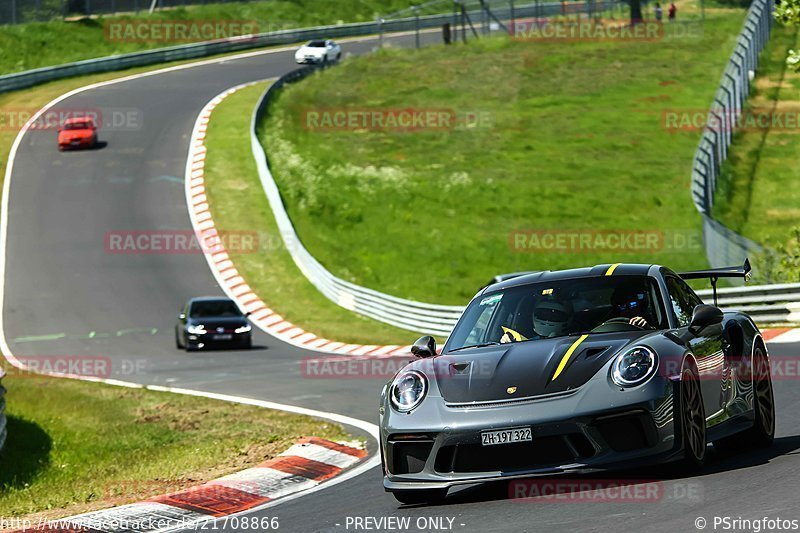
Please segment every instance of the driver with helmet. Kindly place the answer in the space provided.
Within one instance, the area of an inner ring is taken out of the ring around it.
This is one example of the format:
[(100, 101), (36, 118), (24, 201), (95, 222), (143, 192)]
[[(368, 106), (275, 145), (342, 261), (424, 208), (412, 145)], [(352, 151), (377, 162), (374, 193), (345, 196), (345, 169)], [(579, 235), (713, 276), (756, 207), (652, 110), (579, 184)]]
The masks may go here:
[[(553, 298), (539, 299), (535, 304), (532, 315), (533, 332), (540, 338), (546, 338), (566, 335), (568, 334), (572, 316), (572, 306), (567, 302)], [(513, 329), (501, 325), (503, 332), (500, 343), (505, 343), (522, 341), (528, 339)]]

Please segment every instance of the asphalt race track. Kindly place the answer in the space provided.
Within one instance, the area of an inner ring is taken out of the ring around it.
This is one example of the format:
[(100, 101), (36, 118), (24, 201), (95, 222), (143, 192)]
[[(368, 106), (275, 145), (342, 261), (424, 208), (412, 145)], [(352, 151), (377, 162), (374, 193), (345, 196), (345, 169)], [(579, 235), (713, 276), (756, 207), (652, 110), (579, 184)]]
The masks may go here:
[[(222, 293), (200, 254), (119, 254), (106, 251), (105, 234), (112, 231), (191, 230), (183, 183), (189, 139), (197, 114), (211, 98), (235, 84), (275, 77), (296, 67), (290, 51), (241, 58), (140, 78), (79, 93), (58, 105), (70, 109), (100, 109), (104, 117), (132, 110), (141, 117), (141, 127), (101, 130), (100, 139), (108, 145), (91, 152), (57, 152), (54, 131), (29, 131), (17, 151), (10, 191), (3, 333), (15, 356), (103, 356), (112, 359), (115, 378), (147, 384), (167, 385), (255, 398), (337, 413), (377, 423), (377, 396), (384, 380), (304, 379), (299, 361), (315, 355), (256, 332), (253, 351), (211, 351), (188, 354), (175, 349), (173, 335), (175, 315), (188, 297)], [(509, 501), (505, 484), (463, 489), (452, 495), (444, 505), (432, 507), (401, 507), (390, 494), (384, 493), (378, 468), (332, 487), (252, 514), (279, 518), (281, 531), (331, 531), (364, 530), (355, 526), (354, 517), (411, 517), (407, 530), (485, 531), (526, 531), (627, 530), (694, 531), (697, 517), (708, 519), (707, 530), (713, 530), (713, 517), (800, 519), (797, 479), (800, 475), (800, 388), (795, 380), (776, 380), (777, 438), (771, 450), (733, 457), (712, 453), (701, 475), (690, 478), (671, 477), (670, 469), (615, 473), (614, 478), (648, 480), (665, 478), (662, 497), (648, 502), (538, 503)], [(775, 344), (770, 346), (772, 358), (796, 358), (799, 345)], [(344, 54), (360, 54), (374, 49), (376, 39), (343, 44)], [(221, 521), (211, 528), (243, 531)], [(413, 36), (392, 39), (398, 44), (412, 45)], [(442, 523), (424, 518), (444, 518)], [(390, 529), (369, 524), (370, 529)]]

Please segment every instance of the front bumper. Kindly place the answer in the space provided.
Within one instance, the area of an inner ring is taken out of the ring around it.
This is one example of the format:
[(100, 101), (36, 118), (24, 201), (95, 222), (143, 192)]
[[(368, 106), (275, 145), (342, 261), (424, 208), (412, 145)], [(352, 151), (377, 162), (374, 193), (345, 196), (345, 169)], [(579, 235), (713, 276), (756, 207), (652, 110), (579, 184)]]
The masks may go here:
[(299, 64), (318, 64), (323, 62), (324, 57), (309, 56), (302, 57), (295, 57), (296, 62)]
[(198, 334), (186, 333), (186, 342), (191, 347), (201, 347), (219, 345), (244, 345), (250, 341), (252, 331), (240, 333), (221, 333), (210, 332), (203, 334)]
[[(440, 397), (430, 395), (410, 414), (397, 413), (384, 401), (381, 423), (381, 449), (384, 468), (384, 487), (388, 490), (431, 489), (496, 480), (571, 472), (578, 473), (629, 467), (671, 460), (681, 452), (673, 421), (673, 397), (676, 383), (659, 377), (639, 387), (622, 390), (609, 385), (602, 372), (579, 389), (558, 395), (517, 400), (499, 405), (470, 407), (449, 405)], [(481, 431), (530, 426), (533, 442), (482, 446)]]
[(58, 145), (60, 150), (78, 149), (91, 148), (95, 143), (93, 139), (89, 138), (90, 139), (82, 139), (67, 141), (59, 141)]

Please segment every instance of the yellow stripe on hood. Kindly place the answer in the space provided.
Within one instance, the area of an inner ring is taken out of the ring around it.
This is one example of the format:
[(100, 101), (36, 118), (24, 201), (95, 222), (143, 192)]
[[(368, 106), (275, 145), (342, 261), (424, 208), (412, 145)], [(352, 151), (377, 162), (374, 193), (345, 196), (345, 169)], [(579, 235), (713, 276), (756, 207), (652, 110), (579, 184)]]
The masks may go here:
[(583, 334), (573, 343), (564, 355), (561, 360), (551, 380), (554, 381), (562, 372), (566, 366), (569, 360), (578, 347), (588, 336), (588, 334)]

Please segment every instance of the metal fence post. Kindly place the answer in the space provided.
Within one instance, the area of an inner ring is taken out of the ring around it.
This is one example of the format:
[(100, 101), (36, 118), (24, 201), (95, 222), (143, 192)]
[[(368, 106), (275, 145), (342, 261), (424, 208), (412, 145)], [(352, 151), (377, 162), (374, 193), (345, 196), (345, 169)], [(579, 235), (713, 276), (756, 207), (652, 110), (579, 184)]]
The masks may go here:
[(420, 31), (418, 6), (414, 5), (416, 6), (412, 6), (412, 10), (414, 14), (415, 18), (415, 45), (418, 50), (420, 47)]
[(509, 0), (510, 8), (510, 26), (511, 30), (510, 32), (512, 36), (512, 38), (515, 34), (515, 15), (514, 0)]
[(378, 25), (379, 41), (379, 48), (383, 48), (383, 19), (379, 17), (376, 21)]
[(11, 0), (11, 23), (16, 25), (17, 21), (17, 17), (16, 0)]

